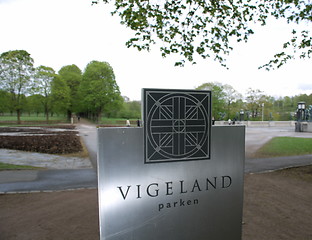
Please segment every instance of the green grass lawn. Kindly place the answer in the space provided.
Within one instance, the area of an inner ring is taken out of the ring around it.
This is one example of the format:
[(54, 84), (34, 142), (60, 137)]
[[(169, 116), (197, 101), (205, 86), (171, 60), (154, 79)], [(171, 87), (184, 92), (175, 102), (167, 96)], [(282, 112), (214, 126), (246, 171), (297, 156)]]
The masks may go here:
[(312, 138), (307, 138), (287, 137), (276, 137), (272, 139), (262, 147), (256, 153), (257, 157), (267, 157), (288, 156), (303, 155), (312, 154)]
[(24, 165), (17, 165), (4, 163), (0, 162), (0, 171), (3, 170), (31, 170), (42, 169), (42, 168), (30, 166)]
[[(22, 115), (21, 117), (21, 121), (45, 121), (46, 119), (46, 117), (42, 115), (37, 116), (35, 115), (29, 115), (31, 116), (26, 115)], [(15, 116), (6, 115), (4, 116), (0, 116), (0, 122), (3, 121), (17, 121), (17, 117)], [(49, 120), (53, 121), (54, 120), (62, 120), (66, 121), (66, 117), (62, 116), (52, 116), (54, 117), (49, 117)]]
[[(49, 121), (48, 123), (46, 122), (46, 118), (43, 114), (39, 114), (37, 117), (37, 114), (29, 115), (23, 114), (21, 117), (22, 125), (39, 125), (46, 124), (61, 123), (67, 123), (67, 118), (64, 116), (57, 116), (49, 117)], [(16, 115), (0, 115), (0, 126), (12, 126), (17, 125), (17, 119)]]

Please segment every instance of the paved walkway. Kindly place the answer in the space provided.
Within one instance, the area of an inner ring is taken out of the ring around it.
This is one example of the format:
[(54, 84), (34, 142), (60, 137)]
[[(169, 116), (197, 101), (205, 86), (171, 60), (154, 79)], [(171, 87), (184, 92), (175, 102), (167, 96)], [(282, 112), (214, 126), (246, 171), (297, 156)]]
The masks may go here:
[(304, 155), (302, 156), (278, 157), (274, 158), (252, 159), (246, 159), (245, 162), (245, 173), (256, 173), (274, 171), (287, 168), (303, 166), (312, 165), (312, 155)]
[(0, 174), (1, 175), (0, 180), (0, 193), (31, 192), (42, 191), (51, 191), (66, 190), (86, 188), (97, 188), (97, 177), (96, 172), (92, 169), (76, 169), (74, 170), (44, 170), (36, 171), (32, 170), (12, 171), (1, 171)]
[[(77, 126), (78, 131), (84, 142), (89, 152), (89, 155), (93, 168), (81, 169), (44, 170), (2, 171), (0, 171), (0, 193), (28, 192), (41, 191), (52, 191), (73, 189), (86, 188), (97, 188), (97, 178), (96, 169), (97, 165), (96, 161), (97, 155), (97, 134), (95, 125), (90, 124), (87, 122), (82, 120)], [(290, 167), (308, 165), (312, 165), (312, 155), (288, 157), (260, 159), (250, 159), (249, 156), (266, 142), (273, 137), (279, 136), (307, 137), (312, 138), (312, 133), (297, 133), (291, 128), (277, 128), (273, 127), (269, 128), (258, 128), (248, 127), (246, 130), (246, 150), (245, 173), (252, 173), (270, 171)]]
[(95, 170), (97, 169), (97, 132), (96, 125), (92, 124), (89, 122), (83, 119), (81, 119), (80, 123), (76, 125), (77, 129), (79, 132), (80, 137), (82, 137), (83, 141), (85, 144), (87, 148), (89, 153), (89, 157), (91, 161), (92, 165)]
[(67, 156), (63, 156), (52, 154), (46, 154), (34, 152), (29, 152), (7, 149), (0, 149), (0, 162), (9, 164), (15, 162), (20, 165), (24, 165), (43, 168), (54, 169), (79, 169), (92, 168), (91, 161), (87, 158)]
[[(84, 162), (84, 166), (79, 168), (71, 166), (77, 169), (64, 169), (65, 164), (54, 168), (64, 168), (62, 169), (36, 170), (20, 170), (16, 171), (12, 170), (6, 171), (0, 171), (0, 193), (30, 192), (43, 191), (53, 191), (86, 188), (96, 188), (97, 186), (96, 160), (97, 154), (97, 139), (96, 126), (84, 120), (76, 126), (88, 150), (89, 154), (89, 159)], [(30, 156), (36, 158), (40, 156), (45, 158), (49, 158), (48, 155), (35, 154)], [(51, 161), (52, 166), (46, 166), (50, 161), (45, 161), (44, 167), (48, 167), (53, 168), (55, 161)], [(56, 155), (53, 155), (55, 160)], [(85, 163), (89, 161), (89, 164)]]

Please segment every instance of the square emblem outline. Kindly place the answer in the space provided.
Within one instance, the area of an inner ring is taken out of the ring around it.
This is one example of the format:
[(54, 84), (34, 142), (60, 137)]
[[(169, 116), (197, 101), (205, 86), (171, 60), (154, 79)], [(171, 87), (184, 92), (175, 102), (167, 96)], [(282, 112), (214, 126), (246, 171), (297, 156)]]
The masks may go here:
[(183, 161), (208, 160), (211, 156), (211, 91), (201, 90), (162, 89), (149, 89), (142, 89), (142, 104), (144, 140), (144, 163), (153, 163)]

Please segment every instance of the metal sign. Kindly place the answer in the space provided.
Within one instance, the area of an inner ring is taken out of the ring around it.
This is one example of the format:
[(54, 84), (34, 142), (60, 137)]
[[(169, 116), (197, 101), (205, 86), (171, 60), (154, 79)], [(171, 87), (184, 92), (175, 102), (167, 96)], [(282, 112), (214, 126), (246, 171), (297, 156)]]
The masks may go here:
[[(148, 129), (138, 128), (98, 128), (98, 180), (99, 202), (100, 232), (101, 240), (188, 240), (192, 239), (201, 240), (220, 240), (227, 239), (236, 240), (241, 239), (241, 232), (243, 197), (244, 158), (245, 152), (245, 128), (241, 126), (214, 126), (210, 128), (208, 123), (207, 132), (198, 127), (199, 136), (206, 135), (209, 139), (204, 144), (200, 137), (196, 141), (201, 149), (208, 150), (193, 154), (188, 148), (175, 150), (177, 145), (156, 141), (164, 136), (181, 139), (191, 145), (188, 141), (186, 135), (194, 134), (192, 122), (188, 122), (188, 117), (178, 116), (168, 124), (168, 116), (159, 117), (161, 113), (167, 106), (170, 113), (178, 106), (183, 107), (186, 112), (191, 108), (188, 103), (183, 105), (191, 97), (183, 92), (174, 91), (176, 95), (170, 95), (167, 91), (157, 98), (147, 90), (148, 96), (153, 98), (148, 100), (152, 110), (145, 120), (145, 125), (152, 124)], [(153, 146), (154, 143), (150, 143), (154, 150), (159, 147), (159, 155), (155, 154), (147, 160), (144, 145), (146, 140), (145, 135), (150, 130), (150, 135), (158, 145)], [(154, 129), (158, 120), (165, 121), (164, 129), (169, 126), (165, 133), (160, 133), (158, 128)], [(200, 104), (205, 105), (210, 101), (202, 97), (203, 101), (197, 100), (198, 112), (202, 111)], [(199, 115), (198, 119), (204, 119), (209, 123), (209, 110), (206, 118)], [(164, 96), (170, 101), (162, 101)], [(207, 144), (207, 148), (202, 147)]]
[(149, 163), (169, 161), (201, 160), (210, 158), (210, 139), (211, 117), (211, 91), (173, 90), (143, 89), (143, 113), (145, 149), (145, 162)]

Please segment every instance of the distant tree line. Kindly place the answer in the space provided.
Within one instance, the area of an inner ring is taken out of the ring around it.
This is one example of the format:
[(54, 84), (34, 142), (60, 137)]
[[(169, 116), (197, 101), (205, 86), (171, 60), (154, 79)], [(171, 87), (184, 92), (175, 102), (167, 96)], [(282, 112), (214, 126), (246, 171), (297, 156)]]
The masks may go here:
[[(83, 72), (75, 65), (68, 65), (61, 68), (57, 73), (50, 67), (44, 66), (34, 67), (34, 62), (29, 53), (23, 50), (3, 52), (0, 56), (0, 115), (6, 113), (16, 113), (18, 123), (20, 123), (21, 114), (35, 114), (44, 113), (47, 121), (54, 114), (66, 114), (69, 120), (73, 113), (97, 121), (103, 116), (113, 118), (141, 118), (141, 103), (138, 101), (131, 101), (126, 97), (122, 97), (116, 81), (113, 69), (107, 62), (92, 61), (88, 64)], [(212, 115), (215, 120), (226, 120), (230, 119), (243, 120), (272, 120), (279, 121), (295, 119), (295, 114), (298, 102), (305, 101), (307, 106), (312, 105), (312, 94), (309, 95), (303, 94), (291, 97), (281, 97), (277, 99), (267, 95), (259, 89), (248, 89), (244, 99), (242, 94), (238, 92), (230, 85), (217, 82), (207, 82), (196, 88), (199, 90), (212, 90)]]
[(217, 82), (208, 82), (210, 83), (205, 83), (196, 88), (199, 90), (212, 90), (212, 114), (215, 120), (226, 120), (230, 119), (243, 120), (262, 120), (271, 121), (281, 121), (296, 120), (296, 115), (297, 103), (302, 101), (306, 102), (307, 107), (312, 104), (312, 94), (308, 95), (302, 94), (290, 97), (288, 96), (277, 98), (267, 95), (262, 91), (258, 89), (253, 89), (249, 88), (245, 94), (245, 98), (230, 85)]
[(9, 113), (16, 113), (18, 123), (20, 123), (21, 114), (35, 114), (44, 113), (47, 121), (54, 114), (66, 114), (69, 120), (73, 113), (95, 120), (99, 120), (102, 116), (131, 118), (132, 117), (141, 117), (137, 111), (133, 111), (132, 105), (137, 106), (137, 102), (124, 101), (116, 81), (113, 69), (107, 62), (92, 61), (88, 64), (83, 72), (75, 65), (69, 65), (62, 67), (57, 74), (53, 68), (45, 66), (34, 67), (34, 61), (28, 52), (23, 50), (15, 50), (2, 53), (0, 57), (0, 114)]

